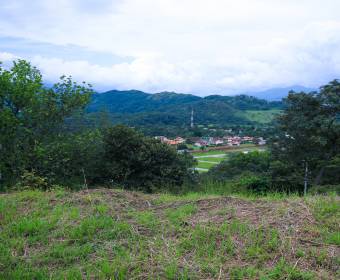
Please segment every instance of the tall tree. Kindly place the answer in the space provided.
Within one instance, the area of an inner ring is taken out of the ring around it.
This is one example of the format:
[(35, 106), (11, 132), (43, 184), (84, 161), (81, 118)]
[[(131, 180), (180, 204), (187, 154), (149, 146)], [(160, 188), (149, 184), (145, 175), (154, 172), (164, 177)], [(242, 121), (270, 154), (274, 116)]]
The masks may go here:
[(286, 108), (283, 114), (278, 117), (278, 127), (280, 132), (271, 146), (274, 159), (273, 168), (273, 174), (275, 178), (288, 179), (294, 183), (303, 182), (302, 176), (312, 179), (314, 184), (321, 184), (324, 172), (331, 160), (339, 154), (340, 150), (340, 125), (339, 121), (340, 111), (340, 86), (339, 81), (335, 80), (320, 88), (319, 92), (303, 93), (290, 92), (288, 96), (285, 100)]
[(22, 60), (15, 61), (11, 69), (7, 70), (0, 66), (0, 163), (1, 182), (9, 182), (13, 181), (26, 169), (28, 170), (34, 168), (35, 154), (36, 150), (39, 145), (58, 135), (61, 131), (65, 118), (71, 116), (74, 111), (84, 107), (89, 102), (92, 91), (90, 85), (83, 84), (79, 85), (72, 81), (71, 77), (62, 76), (59, 83), (50, 88), (44, 87), (41, 72), (36, 68), (31, 66), (29, 62)]

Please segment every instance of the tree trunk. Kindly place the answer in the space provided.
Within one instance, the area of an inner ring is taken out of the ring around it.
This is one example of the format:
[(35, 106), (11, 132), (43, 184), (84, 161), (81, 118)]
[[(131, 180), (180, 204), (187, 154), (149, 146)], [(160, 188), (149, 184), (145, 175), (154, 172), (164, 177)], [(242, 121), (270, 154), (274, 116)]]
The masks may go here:
[(308, 182), (308, 163), (309, 162), (305, 161), (305, 169), (304, 184), (304, 196), (308, 195), (307, 194)]

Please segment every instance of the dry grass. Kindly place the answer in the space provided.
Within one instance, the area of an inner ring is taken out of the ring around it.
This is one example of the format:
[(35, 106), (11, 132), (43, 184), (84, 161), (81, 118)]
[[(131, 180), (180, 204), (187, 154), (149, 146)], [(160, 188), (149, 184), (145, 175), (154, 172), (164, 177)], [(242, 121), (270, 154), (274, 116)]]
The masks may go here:
[(187, 196), (149, 195), (133, 192), (103, 189), (97, 189), (80, 192), (69, 192), (58, 190), (49, 192), (27, 191), (0, 195), (0, 279), (263, 279), (339, 279), (340, 248), (339, 239), (340, 220), (339, 197), (333, 196), (317, 196), (304, 199), (296, 197), (280, 199), (248, 199), (237, 197), (208, 196), (196, 194)]

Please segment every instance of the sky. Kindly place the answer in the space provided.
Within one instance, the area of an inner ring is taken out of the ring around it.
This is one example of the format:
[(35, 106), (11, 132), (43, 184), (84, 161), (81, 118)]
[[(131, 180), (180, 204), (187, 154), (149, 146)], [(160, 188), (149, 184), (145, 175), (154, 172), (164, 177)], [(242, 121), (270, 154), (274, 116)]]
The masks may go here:
[(60, 0), (56, 1), (44, 0), (0, 0), (0, 60), (6, 68), (16, 59), (26, 59), (39, 68), (48, 83), (55, 82), (62, 74), (71, 75), (78, 82), (85, 81), (91, 83), (97, 91), (137, 89), (149, 92), (172, 91), (201, 95), (216, 94), (230, 94), (259, 91), (271, 88), (299, 85), (316, 88), (340, 76), (340, 0), (156, 0)]

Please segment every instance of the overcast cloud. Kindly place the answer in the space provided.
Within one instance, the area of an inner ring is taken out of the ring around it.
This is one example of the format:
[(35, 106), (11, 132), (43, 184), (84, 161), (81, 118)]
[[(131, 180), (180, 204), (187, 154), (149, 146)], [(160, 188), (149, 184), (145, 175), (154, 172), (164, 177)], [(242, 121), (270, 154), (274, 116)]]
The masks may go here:
[(203, 95), (214, 93), (227, 94), (297, 85), (316, 87), (340, 76), (340, 1), (336, 0), (197, 0), (85, 0), (61, 0), (55, 1), (43, 0), (0, 0), (0, 60), (6, 63), (19, 57), (27, 59), (40, 68), (48, 81), (54, 81), (62, 74), (72, 75), (79, 81), (85, 80), (93, 84), (98, 90), (113, 89), (138, 89), (151, 92), (164, 91), (172, 91), (192, 93)]

